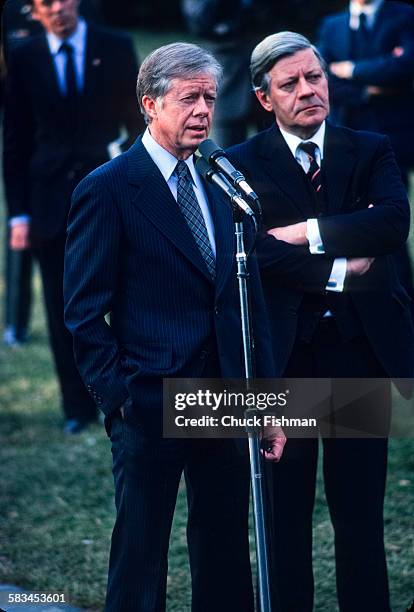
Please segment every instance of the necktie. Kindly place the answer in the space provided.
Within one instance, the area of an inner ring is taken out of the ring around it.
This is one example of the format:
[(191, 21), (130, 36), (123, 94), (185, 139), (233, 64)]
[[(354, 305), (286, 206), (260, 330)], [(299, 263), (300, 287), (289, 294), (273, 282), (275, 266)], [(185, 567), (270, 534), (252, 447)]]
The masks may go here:
[(177, 187), (177, 202), (182, 213), (192, 233), (209, 271), (212, 277), (215, 278), (215, 260), (204, 219), (203, 215), (193, 189), (191, 177), (187, 164), (182, 160), (178, 160), (175, 171), (178, 180)]
[(316, 160), (316, 153), (317, 145), (312, 142), (305, 142), (300, 144), (300, 148), (305, 151), (307, 155), (309, 160), (310, 166), (308, 170), (307, 175), (316, 192), (319, 193), (322, 189), (321, 170)]
[(72, 45), (65, 42), (60, 46), (59, 52), (63, 52), (66, 56), (65, 69), (65, 79), (66, 95), (65, 97), (69, 100), (74, 98), (77, 94), (77, 82), (75, 70), (74, 59), (73, 54), (74, 50)]
[(371, 41), (370, 31), (367, 24), (367, 17), (365, 13), (361, 13), (359, 17), (359, 26), (355, 33), (356, 37), (355, 41), (356, 43), (356, 49), (353, 50), (353, 53), (356, 59), (364, 59), (370, 55)]

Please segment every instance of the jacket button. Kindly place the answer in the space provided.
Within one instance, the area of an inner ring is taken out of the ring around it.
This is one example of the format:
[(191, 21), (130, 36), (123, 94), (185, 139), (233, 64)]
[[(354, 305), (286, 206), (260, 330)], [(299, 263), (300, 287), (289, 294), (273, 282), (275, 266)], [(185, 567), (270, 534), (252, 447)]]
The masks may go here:
[(202, 350), (200, 354), (200, 358), (201, 360), (205, 360), (206, 359), (208, 355), (208, 351), (206, 350)]
[(217, 306), (214, 308), (214, 312), (216, 316), (217, 315), (219, 314), (219, 310)]

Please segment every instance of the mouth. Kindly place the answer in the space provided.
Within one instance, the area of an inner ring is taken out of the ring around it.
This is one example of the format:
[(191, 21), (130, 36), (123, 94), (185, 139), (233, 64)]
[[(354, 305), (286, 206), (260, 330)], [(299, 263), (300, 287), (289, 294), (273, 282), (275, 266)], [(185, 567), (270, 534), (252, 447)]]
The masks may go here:
[(322, 108), (321, 105), (309, 105), (309, 106), (302, 108), (297, 111), (297, 115), (298, 114), (302, 112), (312, 112), (316, 111), (321, 108)]
[(191, 126), (188, 126), (187, 130), (197, 133), (203, 133), (207, 131), (208, 127), (205, 125), (195, 125)]

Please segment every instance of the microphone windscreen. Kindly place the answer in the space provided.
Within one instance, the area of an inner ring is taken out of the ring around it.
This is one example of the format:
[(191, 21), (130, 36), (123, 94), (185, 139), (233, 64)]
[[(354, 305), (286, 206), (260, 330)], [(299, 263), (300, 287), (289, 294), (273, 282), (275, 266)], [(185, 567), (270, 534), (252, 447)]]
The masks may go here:
[(198, 149), (205, 160), (209, 161), (213, 158), (219, 154), (224, 154), (223, 149), (218, 146), (212, 139), (207, 139), (199, 144)]
[(202, 177), (206, 179), (208, 178), (207, 176), (211, 168), (207, 161), (202, 157), (198, 157), (196, 161), (195, 166), (197, 170)]

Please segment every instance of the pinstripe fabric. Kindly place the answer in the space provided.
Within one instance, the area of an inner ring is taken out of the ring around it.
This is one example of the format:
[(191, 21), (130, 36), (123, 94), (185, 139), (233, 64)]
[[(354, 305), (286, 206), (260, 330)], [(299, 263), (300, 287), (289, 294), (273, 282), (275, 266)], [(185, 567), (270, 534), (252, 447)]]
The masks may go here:
[[(216, 283), (212, 279), (186, 221), (159, 170), (139, 140), (130, 151), (93, 172), (76, 188), (69, 218), (64, 285), (66, 322), (73, 335), (77, 363), (87, 386), (106, 415), (111, 437), (116, 494), (117, 518), (112, 537), (106, 612), (165, 612), (168, 540), (180, 476), (185, 471), (189, 508), (188, 539), (192, 579), (194, 612), (228, 612), (233, 606), (240, 612), (253, 612), (254, 606), (249, 562), (247, 528), (249, 479), (246, 461), (230, 440), (170, 440), (161, 438), (162, 408), (162, 382), (164, 377), (243, 376), (242, 343), (234, 252), (234, 240), (231, 207), (206, 185), (216, 238)], [(256, 342), (258, 374), (267, 378), (274, 374), (265, 309), (256, 261), (252, 258), (249, 269), (252, 286), (252, 317)], [(127, 400), (124, 421), (116, 409)], [(110, 326), (103, 318), (110, 311)], [(252, 245), (248, 234), (246, 248)]]
[[(231, 209), (214, 188), (206, 187), (215, 227), (217, 281), (213, 282), (189, 228), (165, 181), (139, 140), (128, 152), (93, 172), (76, 188), (69, 217), (65, 267), (65, 311), (66, 323), (73, 335), (77, 364), (86, 383), (94, 391), (104, 413), (110, 414), (129, 397), (135, 399), (150, 420), (160, 417), (162, 401), (162, 377), (197, 377), (203, 369), (205, 356), (216, 343), (220, 354), (220, 370), (225, 377), (243, 376), (241, 332), (234, 253), (233, 225)], [(267, 322), (256, 262), (252, 257), (251, 273), (258, 366), (261, 373), (271, 375), (273, 362), (268, 339)], [(107, 325), (102, 317), (110, 311), (111, 326)]]

